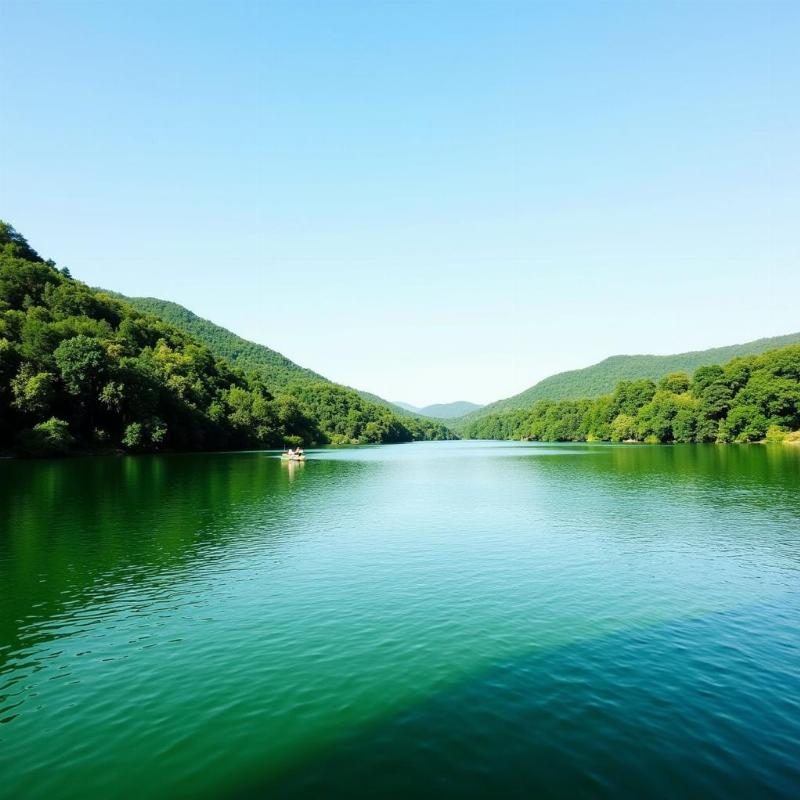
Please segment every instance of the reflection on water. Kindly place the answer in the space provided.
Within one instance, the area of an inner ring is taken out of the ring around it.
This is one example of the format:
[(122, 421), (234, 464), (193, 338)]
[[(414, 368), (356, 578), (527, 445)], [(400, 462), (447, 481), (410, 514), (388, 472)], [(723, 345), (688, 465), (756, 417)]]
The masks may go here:
[[(272, 452), (0, 463), (0, 758), (2, 797), (170, 797), (176, 793), (215, 796), (234, 792), (319, 796), (320, 780), (335, 780), (341, 794), (438, 796), (509, 792), (515, 777), (530, 791), (652, 794), (669, 780), (691, 794), (727, 796), (738, 787), (784, 795), (797, 784), (789, 754), (800, 745), (795, 699), (799, 697), (797, 605), (800, 524), (800, 449), (773, 447), (546, 445), (457, 442), (319, 451), (303, 462), (283, 462)], [(665, 743), (661, 751), (641, 746), (648, 738)]]
[(288, 474), (289, 480), (293, 480), (305, 467), (305, 461), (287, 460), (283, 460), (282, 465)]

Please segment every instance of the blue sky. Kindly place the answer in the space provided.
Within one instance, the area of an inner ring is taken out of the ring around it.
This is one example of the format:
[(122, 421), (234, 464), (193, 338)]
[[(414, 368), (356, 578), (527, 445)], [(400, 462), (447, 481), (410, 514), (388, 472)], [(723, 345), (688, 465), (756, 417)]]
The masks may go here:
[(509, 395), (556, 371), (582, 366), (620, 352), (678, 352), (800, 330), (800, 159), (800, 58), (800, 4), (793, 2), (477, 2), (47, 2), (3, 0), (3, 117), (0, 123), (0, 215), (24, 233), (37, 249), (92, 285), (171, 299), (336, 380), (417, 405), (463, 398), (481, 402)]

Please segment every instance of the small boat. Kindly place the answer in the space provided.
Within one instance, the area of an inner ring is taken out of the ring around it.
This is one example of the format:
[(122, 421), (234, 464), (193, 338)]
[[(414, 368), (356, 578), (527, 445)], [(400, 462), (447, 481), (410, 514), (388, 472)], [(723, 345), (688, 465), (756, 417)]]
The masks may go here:
[(305, 454), (298, 455), (294, 454), (282, 453), (281, 456), (281, 460), (290, 461), (305, 461)]

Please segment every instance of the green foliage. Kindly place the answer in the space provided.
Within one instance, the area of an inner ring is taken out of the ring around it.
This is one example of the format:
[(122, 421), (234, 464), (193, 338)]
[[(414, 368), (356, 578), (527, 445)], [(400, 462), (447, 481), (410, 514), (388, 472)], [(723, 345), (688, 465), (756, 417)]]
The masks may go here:
[(685, 392), (689, 389), (690, 383), (689, 376), (684, 372), (672, 372), (662, 378), (658, 384), (658, 389), (675, 394), (680, 394)]
[[(609, 440), (617, 442), (626, 441), (635, 438), (637, 430), (636, 418), (628, 414), (619, 414), (611, 424)], [(602, 438), (598, 436), (598, 441)]]
[[(281, 446), (285, 443), (394, 442), (453, 436), (442, 424), (399, 415), (288, 361), (275, 352), (241, 340), (232, 343), (233, 334), (195, 317), (193, 324), (208, 336), (215, 335), (217, 352), (177, 326), (139, 310), (109, 294), (91, 289), (39, 257), (12, 227), (0, 221), (0, 449), (17, 449), (30, 455), (62, 454), (69, 449), (118, 448), (138, 451)], [(242, 347), (235, 366), (219, 355), (230, 346)]]
[(453, 437), (444, 424), (428, 419), (398, 416), (385, 407), (365, 400), (356, 391), (328, 383), (303, 383), (293, 385), (288, 389), (303, 405), (317, 422), (327, 441), (334, 444), (391, 443), (425, 439), (445, 439)]
[(284, 408), (284, 418), (281, 422), (284, 443), (291, 444), (293, 435), (284, 431), (295, 428), (307, 431), (306, 435), (325, 443), (388, 443), (427, 439), (456, 438), (445, 425), (425, 418), (426, 414), (416, 415), (369, 393), (354, 390), (331, 382), (319, 375), (294, 363), (284, 356), (262, 345), (243, 339), (230, 331), (198, 316), (180, 305), (154, 298), (123, 298), (138, 309), (152, 314), (197, 338), (216, 355), (249, 372), (257, 375), (277, 393), (283, 393), (282, 403), (286, 403), (287, 393), (301, 402), (316, 424), (316, 433), (312, 435), (309, 420), (298, 411), (294, 411), (295, 424), (288, 419), (288, 409)]
[(77, 396), (91, 396), (107, 374), (108, 362), (104, 348), (98, 340), (85, 335), (81, 334), (65, 340), (54, 351), (55, 364), (59, 371), (64, 385), (68, 392)]
[(156, 416), (143, 422), (134, 422), (126, 426), (121, 443), (127, 449), (132, 451), (151, 450), (158, 449), (165, 440), (168, 426)]
[(765, 441), (769, 443), (781, 443), (787, 440), (789, 432), (780, 426), (776, 425), (770, 425), (765, 436)]
[(613, 408), (616, 413), (634, 415), (646, 404), (651, 401), (655, 394), (656, 390), (655, 384), (649, 379), (629, 382), (622, 382), (618, 384), (612, 396)]
[(466, 435), (471, 438), (529, 439), (547, 441), (567, 441), (728, 442), (779, 441), (781, 434), (800, 427), (800, 345), (793, 345), (756, 356), (735, 359), (724, 366), (699, 367), (691, 380), (684, 374), (670, 374), (659, 382), (658, 388), (649, 380), (621, 382), (610, 395), (581, 401), (538, 401), (528, 409), (477, 418), (467, 426)]
[(0, 253), (13, 257), (24, 259), (31, 262), (42, 262), (41, 258), (30, 246), (24, 237), (20, 234), (9, 224), (0, 219)]
[[(645, 355), (623, 355), (613, 356), (587, 368), (560, 373), (546, 378), (518, 395), (495, 402), (467, 415), (454, 426), (460, 432), (471, 423), (482, 417), (517, 410), (527, 411), (539, 400), (563, 400), (579, 397), (596, 398), (613, 392), (619, 383), (644, 380), (656, 382), (679, 373), (692, 377), (692, 389), (695, 393), (695, 383), (710, 385), (717, 381), (716, 374), (722, 367), (705, 365), (729, 362), (726, 367), (726, 382), (736, 392), (745, 384), (752, 356), (800, 342), (800, 332), (784, 336), (757, 340), (743, 344), (665, 356)], [(701, 370), (710, 370), (709, 375), (704, 376)], [(677, 386), (667, 390), (676, 391)]]
[(216, 356), (249, 373), (257, 373), (270, 387), (283, 388), (298, 381), (321, 382), (327, 381), (322, 376), (296, 364), (281, 354), (267, 347), (244, 339), (226, 329), (198, 316), (176, 303), (148, 297), (124, 297), (120, 295), (121, 299), (144, 313), (153, 315), (183, 331), (202, 343)]
[[(144, 313), (151, 314), (183, 331), (201, 342), (216, 356), (247, 372), (256, 374), (276, 392), (301, 383), (325, 383), (337, 385), (317, 373), (298, 365), (279, 353), (265, 346), (245, 339), (224, 328), (198, 316), (186, 308), (175, 303), (148, 297), (129, 297), (113, 294), (119, 299), (133, 306)], [(405, 418), (422, 416), (445, 417), (444, 413), (438, 413), (439, 407), (431, 407), (415, 413), (365, 391), (349, 390), (357, 393), (360, 398), (370, 403), (389, 409), (393, 414)], [(471, 404), (463, 404), (464, 408), (446, 416), (454, 417), (466, 412)], [(411, 429), (418, 427), (411, 423)], [(453, 436), (448, 430), (447, 436)]]
[(55, 395), (56, 385), (56, 378), (51, 372), (36, 372), (31, 364), (23, 364), (18, 373), (11, 382), (11, 388), (14, 399), (12, 403), (14, 407), (29, 415), (43, 415), (50, 406)]
[(18, 437), (17, 444), (19, 452), (24, 455), (37, 457), (66, 455), (74, 447), (75, 441), (69, 430), (68, 422), (52, 417), (46, 421), (37, 424), (30, 430), (23, 431)]

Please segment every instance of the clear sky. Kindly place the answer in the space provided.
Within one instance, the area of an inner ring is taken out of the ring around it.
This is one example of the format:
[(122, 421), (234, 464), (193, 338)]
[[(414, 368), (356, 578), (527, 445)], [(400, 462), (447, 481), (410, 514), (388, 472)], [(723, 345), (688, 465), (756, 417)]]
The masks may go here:
[(483, 402), (516, 393), (544, 376), (625, 352), (679, 352), (800, 330), (800, 56), (800, 4), (794, 0), (647, 2), (465, 0), (420, 2), (47, 2), (2, 0), (0, 62), (3, 80), (0, 126), (0, 211), (38, 250), (92, 285), (174, 300), (337, 381), (419, 405), (461, 399)]

